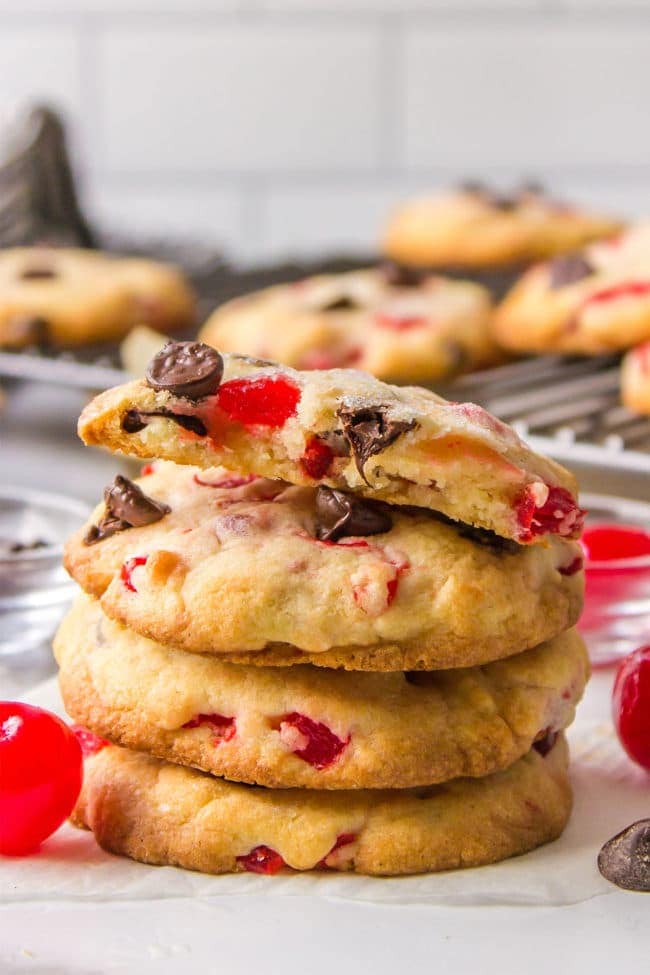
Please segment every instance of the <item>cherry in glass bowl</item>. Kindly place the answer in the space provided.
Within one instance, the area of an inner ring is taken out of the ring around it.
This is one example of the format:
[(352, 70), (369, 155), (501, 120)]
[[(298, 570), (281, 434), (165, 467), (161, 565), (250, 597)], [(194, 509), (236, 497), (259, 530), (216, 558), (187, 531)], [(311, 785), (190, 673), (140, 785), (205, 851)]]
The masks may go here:
[(588, 511), (582, 543), (584, 551), (586, 580), (585, 605), (579, 628), (586, 641), (593, 664), (607, 665), (630, 653), (650, 638), (650, 504), (620, 498), (588, 494), (581, 496), (581, 502)]

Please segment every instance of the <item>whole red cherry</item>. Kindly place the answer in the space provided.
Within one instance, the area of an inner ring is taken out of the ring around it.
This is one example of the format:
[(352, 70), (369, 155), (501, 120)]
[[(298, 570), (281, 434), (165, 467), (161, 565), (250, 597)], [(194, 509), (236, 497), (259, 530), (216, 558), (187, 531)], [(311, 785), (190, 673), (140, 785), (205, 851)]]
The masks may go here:
[(18, 702), (0, 702), (0, 855), (22, 855), (32, 852), (61, 825), (75, 805), (82, 784), (82, 751), (74, 733), (61, 719), (46, 710)]
[(613, 719), (619, 739), (630, 758), (646, 769), (650, 770), (650, 644), (636, 650), (624, 658), (618, 667), (613, 690)]

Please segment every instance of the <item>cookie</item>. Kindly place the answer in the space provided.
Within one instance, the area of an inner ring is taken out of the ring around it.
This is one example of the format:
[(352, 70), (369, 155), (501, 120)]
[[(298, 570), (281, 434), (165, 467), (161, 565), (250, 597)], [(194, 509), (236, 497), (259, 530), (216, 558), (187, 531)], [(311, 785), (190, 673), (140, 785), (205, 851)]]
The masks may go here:
[(477, 284), (430, 275), (399, 276), (397, 269), (388, 267), (310, 277), (290, 284), (279, 285), (230, 301), (212, 314), (199, 336), (203, 341), (223, 351), (240, 353), (274, 360), (298, 369), (326, 369), (350, 365), (387, 381), (429, 383), (496, 362), (498, 353), (489, 330), (491, 304), (488, 292)]
[(83, 791), (72, 817), (74, 824), (90, 828), (103, 849), (151, 864), (178, 866), (210, 874), (245, 871), (271, 875), (285, 869), (301, 870), (330, 869), (377, 875), (415, 874), (488, 864), (526, 852), (561, 835), (570, 814), (572, 799), (567, 772), (568, 752), (564, 736), (560, 734), (545, 755), (533, 749), (506, 770), (480, 779), (462, 779), (418, 790), (366, 790), (346, 791), (274, 790), (237, 784), (116, 746), (100, 747), (86, 758)]
[(408, 202), (396, 210), (386, 228), (382, 248), (387, 256), (403, 264), (424, 267), (447, 267), (484, 268), (529, 262), (576, 249), (586, 242), (615, 234), (621, 227), (620, 222), (561, 203), (547, 196), (538, 187), (525, 187), (510, 194), (499, 194), (480, 184), (469, 184), (457, 190)]
[(426, 510), (392, 507), (325, 488), (301, 487), (276, 481), (160, 463), (137, 483), (118, 477), (87, 524), (67, 542), (64, 565), (85, 591), (100, 599), (106, 614), (145, 636), (191, 651), (230, 654), (287, 644), (315, 655), (332, 649), (377, 648), (377, 644), (414, 649), (428, 648), (427, 662), (434, 666), (461, 666), (503, 657), (551, 638), (575, 622), (581, 609), (583, 580), (580, 544), (552, 536), (547, 545), (523, 546), (440, 519)]
[(66, 248), (31, 247), (8, 249), (0, 252), (0, 346), (17, 348), (33, 344), (70, 346), (121, 339), (135, 324), (149, 324), (162, 331), (171, 331), (192, 324), (195, 311), (193, 295), (179, 271), (170, 266), (141, 258), (121, 258), (97, 251)]
[(424, 673), (354, 673), (305, 667), (289, 668), (286, 672), (224, 663), (216, 658), (180, 652), (143, 638), (107, 619), (97, 602), (81, 596), (59, 629), (54, 645), (64, 705), (73, 720), (115, 743), (231, 779), (274, 788), (304, 787), (314, 789), (403, 788), (432, 784), (463, 776), (480, 777), (510, 766), (538, 741), (570, 724), (588, 676), (588, 660), (582, 640), (574, 629), (548, 643), (486, 667)]
[(83, 442), (142, 457), (153, 457), (206, 467), (223, 465), (242, 474), (252, 473), (305, 485), (319, 484), (396, 504), (418, 505), (522, 543), (539, 541), (553, 533), (568, 537), (579, 536), (583, 515), (576, 501), (576, 480), (561, 466), (533, 452), (511, 429), (475, 404), (447, 402), (432, 392), (416, 387), (396, 387), (354, 370), (299, 371), (237, 355), (220, 354), (208, 346), (194, 343), (170, 343), (150, 363), (145, 380), (135, 381), (102, 393), (83, 410), (78, 427)]
[(505, 348), (516, 351), (600, 354), (624, 350), (650, 339), (650, 223), (637, 225), (621, 236), (610, 241), (590, 245), (578, 252), (535, 266), (525, 273), (498, 307), (493, 320), (494, 337)]
[(632, 412), (650, 415), (650, 340), (629, 351), (623, 360), (621, 375), (621, 393), (623, 402)]

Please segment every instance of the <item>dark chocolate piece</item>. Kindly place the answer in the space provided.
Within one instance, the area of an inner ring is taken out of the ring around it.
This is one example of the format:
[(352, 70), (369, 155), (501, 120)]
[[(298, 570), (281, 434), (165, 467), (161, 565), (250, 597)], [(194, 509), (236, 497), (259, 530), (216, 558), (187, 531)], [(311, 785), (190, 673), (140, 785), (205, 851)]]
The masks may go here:
[(123, 430), (128, 433), (136, 433), (142, 430), (152, 417), (166, 417), (184, 429), (201, 436), (207, 436), (207, 429), (200, 417), (176, 413), (165, 408), (153, 411), (143, 411), (132, 409), (126, 412), (122, 419), (121, 425)]
[(401, 287), (406, 288), (419, 286), (425, 278), (432, 273), (426, 269), (406, 266), (393, 261), (385, 261), (381, 266), (381, 270), (387, 283), (394, 287)]
[(32, 266), (24, 269), (19, 276), (21, 280), (40, 280), (53, 279), (59, 276), (54, 269), (44, 266)]
[(388, 532), (392, 526), (392, 520), (385, 507), (380, 503), (358, 498), (354, 495), (321, 485), (317, 488), (316, 499), (317, 527), (316, 534), (320, 540), (336, 542), (343, 536), (367, 536)]
[(380, 405), (372, 407), (351, 408), (341, 407), (338, 413), (343, 428), (343, 432), (349, 443), (358, 471), (365, 482), (369, 484), (364, 472), (365, 465), (370, 457), (379, 453), (396, 441), (403, 433), (415, 428), (417, 424), (415, 420), (407, 421), (394, 420), (387, 417), (387, 407)]
[(533, 747), (543, 758), (553, 749), (558, 737), (558, 732), (547, 727), (533, 743)]
[(146, 382), (152, 388), (159, 391), (168, 391), (177, 396), (195, 400), (214, 394), (220, 385), (223, 374), (223, 360), (219, 352), (204, 343), (196, 342), (169, 342), (153, 357), (146, 370)]
[(650, 819), (643, 819), (632, 824), (605, 843), (598, 856), (598, 868), (604, 878), (624, 889), (641, 892), (650, 892)]
[(90, 545), (121, 531), (154, 523), (161, 519), (171, 510), (168, 505), (156, 501), (145, 494), (138, 485), (122, 475), (116, 475), (113, 484), (105, 488), (104, 495), (106, 511), (99, 523), (90, 527), (84, 539), (85, 544)]
[(550, 274), (550, 289), (556, 289), (577, 282), (594, 273), (594, 268), (580, 253), (559, 256), (550, 262), (549, 268)]
[(516, 542), (498, 535), (493, 531), (475, 526), (468, 525), (461, 522), (456, 522), (437, 513), (438, 520), (443, 519), (449, 524), (456, 528), (460, 537), (467, 538), (479, 545), (490, 549), (497, 554), (515, 554), (521, 551), (521, 546)]
[(356, 310), (361, 307), (357, 301), (348, 295), (344, 295), (331, 301), (323, 306), (319, 310), (322, 312), (329, 312), (351, 310)]
[(5, 335), (2, 345), (9, 347), (29, 345), (46, 346), (49, 341), (49, 324), (42, 316), (17, 315), (7, 321), (5, 327)]
[(317, 435), (317, 439), (327, 445), (335, 457), (348, 457), (350, 454), (350, 444), (341, 430), (323, 431)]

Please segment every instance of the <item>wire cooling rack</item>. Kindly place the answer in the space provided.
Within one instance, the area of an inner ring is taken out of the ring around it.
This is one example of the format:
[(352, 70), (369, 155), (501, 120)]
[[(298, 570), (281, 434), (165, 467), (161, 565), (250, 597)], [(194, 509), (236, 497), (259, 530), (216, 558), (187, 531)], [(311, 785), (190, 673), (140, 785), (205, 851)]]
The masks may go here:
[[(614, 356), (585, 358), (546, 356), (518, 361), (462, 377), (438, 390), (449, 398), (475, 401), (512, 425), (531, 445), (565, 462), (602, 466), (622, 472), (650, 473), (650, 418), (634, 415), (620, 404), (619, 358)], [(344, 270), (369, 265), (373, 259), (340, 257), (312, 263), (298, 262), (242, 270), (231, 267), (217, 255), (199, 249), (181, 254), (149, 246), (141, 252), (172, 260), (184, 267), (198, 294), (201, 319), (225, 300), (274, 283), (293, 280), (311, 273)], [(95, 391), (124, 382), (128, 377), (121, 368), (115, 344), (70, 351), (56, 351), (34, 348), (18, 352), (0, 351), (0, 377), (35, 381)], [(488, 282), (496, 293), (502, 291), (503, 281)], [(140, 249), (122, 245), (113, 249), (133, 253)]]

